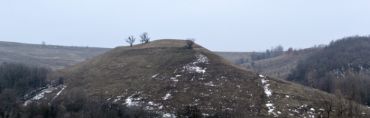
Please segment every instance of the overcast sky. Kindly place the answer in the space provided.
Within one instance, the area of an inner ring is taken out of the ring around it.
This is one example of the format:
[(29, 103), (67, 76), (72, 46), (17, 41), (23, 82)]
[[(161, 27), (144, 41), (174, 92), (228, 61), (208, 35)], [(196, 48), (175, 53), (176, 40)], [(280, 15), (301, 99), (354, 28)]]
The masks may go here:
[(42, 40), (49, 44), (81, 46), (112, 47), (122, 45), (127, 45), (124, 40), (128, 35), (138, 35), (143, 32), (148, 32), (153, 39), (168, 38), (182, 39), (187, 38), (196, 38), (196, 42), (214, 51), (260, 51), (280, 44), (286, 47), (303, 48), (312, 46), (316, 44), (326, 44), (332, 40), (348, 36), (357, 35), (370, 35), (370, 0), (0, 0), (0, 41), (7, 41), (33, 43), (41, 44)]

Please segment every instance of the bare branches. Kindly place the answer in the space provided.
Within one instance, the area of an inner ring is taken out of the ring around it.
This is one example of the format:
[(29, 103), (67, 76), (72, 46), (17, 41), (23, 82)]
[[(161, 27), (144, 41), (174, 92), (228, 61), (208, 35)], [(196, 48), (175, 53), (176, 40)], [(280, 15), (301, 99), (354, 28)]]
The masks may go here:
[(150, 37), (149, 37), (147, 32), (144, 32), (141, 36), (140, 34), (141, 42), (141, 43), (145, 44), (143, 43), (149, 43), (150, 39)]
[(126, 42), (130, 44), (130, 47), (132, 47), (134, 43), (136, 40), (137, 39), (133, 36), (129, 36), (126, 40)]

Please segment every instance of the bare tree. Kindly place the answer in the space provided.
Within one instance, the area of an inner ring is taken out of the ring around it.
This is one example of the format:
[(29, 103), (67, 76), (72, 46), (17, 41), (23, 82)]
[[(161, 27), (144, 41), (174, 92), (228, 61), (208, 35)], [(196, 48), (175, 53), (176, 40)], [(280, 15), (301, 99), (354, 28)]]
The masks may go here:
[(188, 49), (193, 49), (193, 45), (195, 44), (194, 41), (195, 43), (195, 39), (188, 39), (186, 40), (186, 44), (185, 48)]
[(149, 43), (150, 39), (150, 37), (149, 37), (147, 32), (145, 32), (140, 36), (141, 40), (141, 43), (145, 44), (143, 43)]
[(132, 47), (134, 43), (136, 40), (137, 39), (133, 36), (129, 36), (126, 40), (126, 42), (130, 44), (130, 47)]

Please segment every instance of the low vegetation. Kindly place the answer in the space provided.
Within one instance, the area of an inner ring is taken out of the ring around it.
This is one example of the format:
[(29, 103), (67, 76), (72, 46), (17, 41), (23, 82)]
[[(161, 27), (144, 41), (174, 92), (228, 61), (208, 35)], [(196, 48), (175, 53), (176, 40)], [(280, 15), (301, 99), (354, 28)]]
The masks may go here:
[(339, 95), (343, 95), (347, 98), (365, 104), (370, 105), (370, 92), (367, 90), (370, 90), (370, 55), (370, 37), (364, 37), (356, 36), (346, 38), (336, 41), (332, 42), (321, 51), (319, 51), (306, 59), (300, 62), (288, 79), (289, 80), (300, 83), (305, 85), (323, 90), (331, 93), (335, 93)]

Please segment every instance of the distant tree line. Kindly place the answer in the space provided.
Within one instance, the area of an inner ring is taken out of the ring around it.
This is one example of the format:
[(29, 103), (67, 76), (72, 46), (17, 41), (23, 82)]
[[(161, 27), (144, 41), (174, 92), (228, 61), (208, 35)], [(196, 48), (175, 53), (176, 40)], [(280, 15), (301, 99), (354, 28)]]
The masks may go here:
[(4, 91), (13, 91), (13, 93), (17, 96), (21, 96), (35, 89), (46, 86), (47, 82), (46, 81), (47, 75), (50, 71), (50, 69), (48, 69), (40, 67), (30, 66), (22, 64), (8, 63), (4, 63), (0, 65), (0, 94)]
[(18, 114), (15, 113), (18, 112), (20, 108), (20, 102), (23, 101), (23, 96), (32, 91), (33, 90), (40, 88), (45, 87), (47, 83), (46, 81), (47, 75), (50, 71), (50, 70), (45, 68), (39, 67), (30, 66), (22, 64), (8, 63), (2, 63), (0, 66), (0, 118), (9, 118), (18, 117)]
[[(252, 60), (260, 60), (270, 58), (276, 57), (281, 55), (284, 54), (284, 50), (283, 46), (279, 45), (279, 46), (271, 48), (269, 51), (269, 49), (264, 52), (253, 52), (251, 56)], [(291, 48), (290, 50), (292, 50)]]
[(300, 62), (296, 68), (290, 76), (289, 74), (288, 80), (294, 81), (302, 84), (323, 90), (329, 92), (344, 95), (348, 99), (354, 100), (361, 103), (365, 104), (370, 105), (370, 71), (369, 73), (370, 65), (370, 37), (366, 37), (354, 36), (331, 42), (328, 46), (324, 47), (322, 51), (318, 51), (311, 56), (304, 60)]

